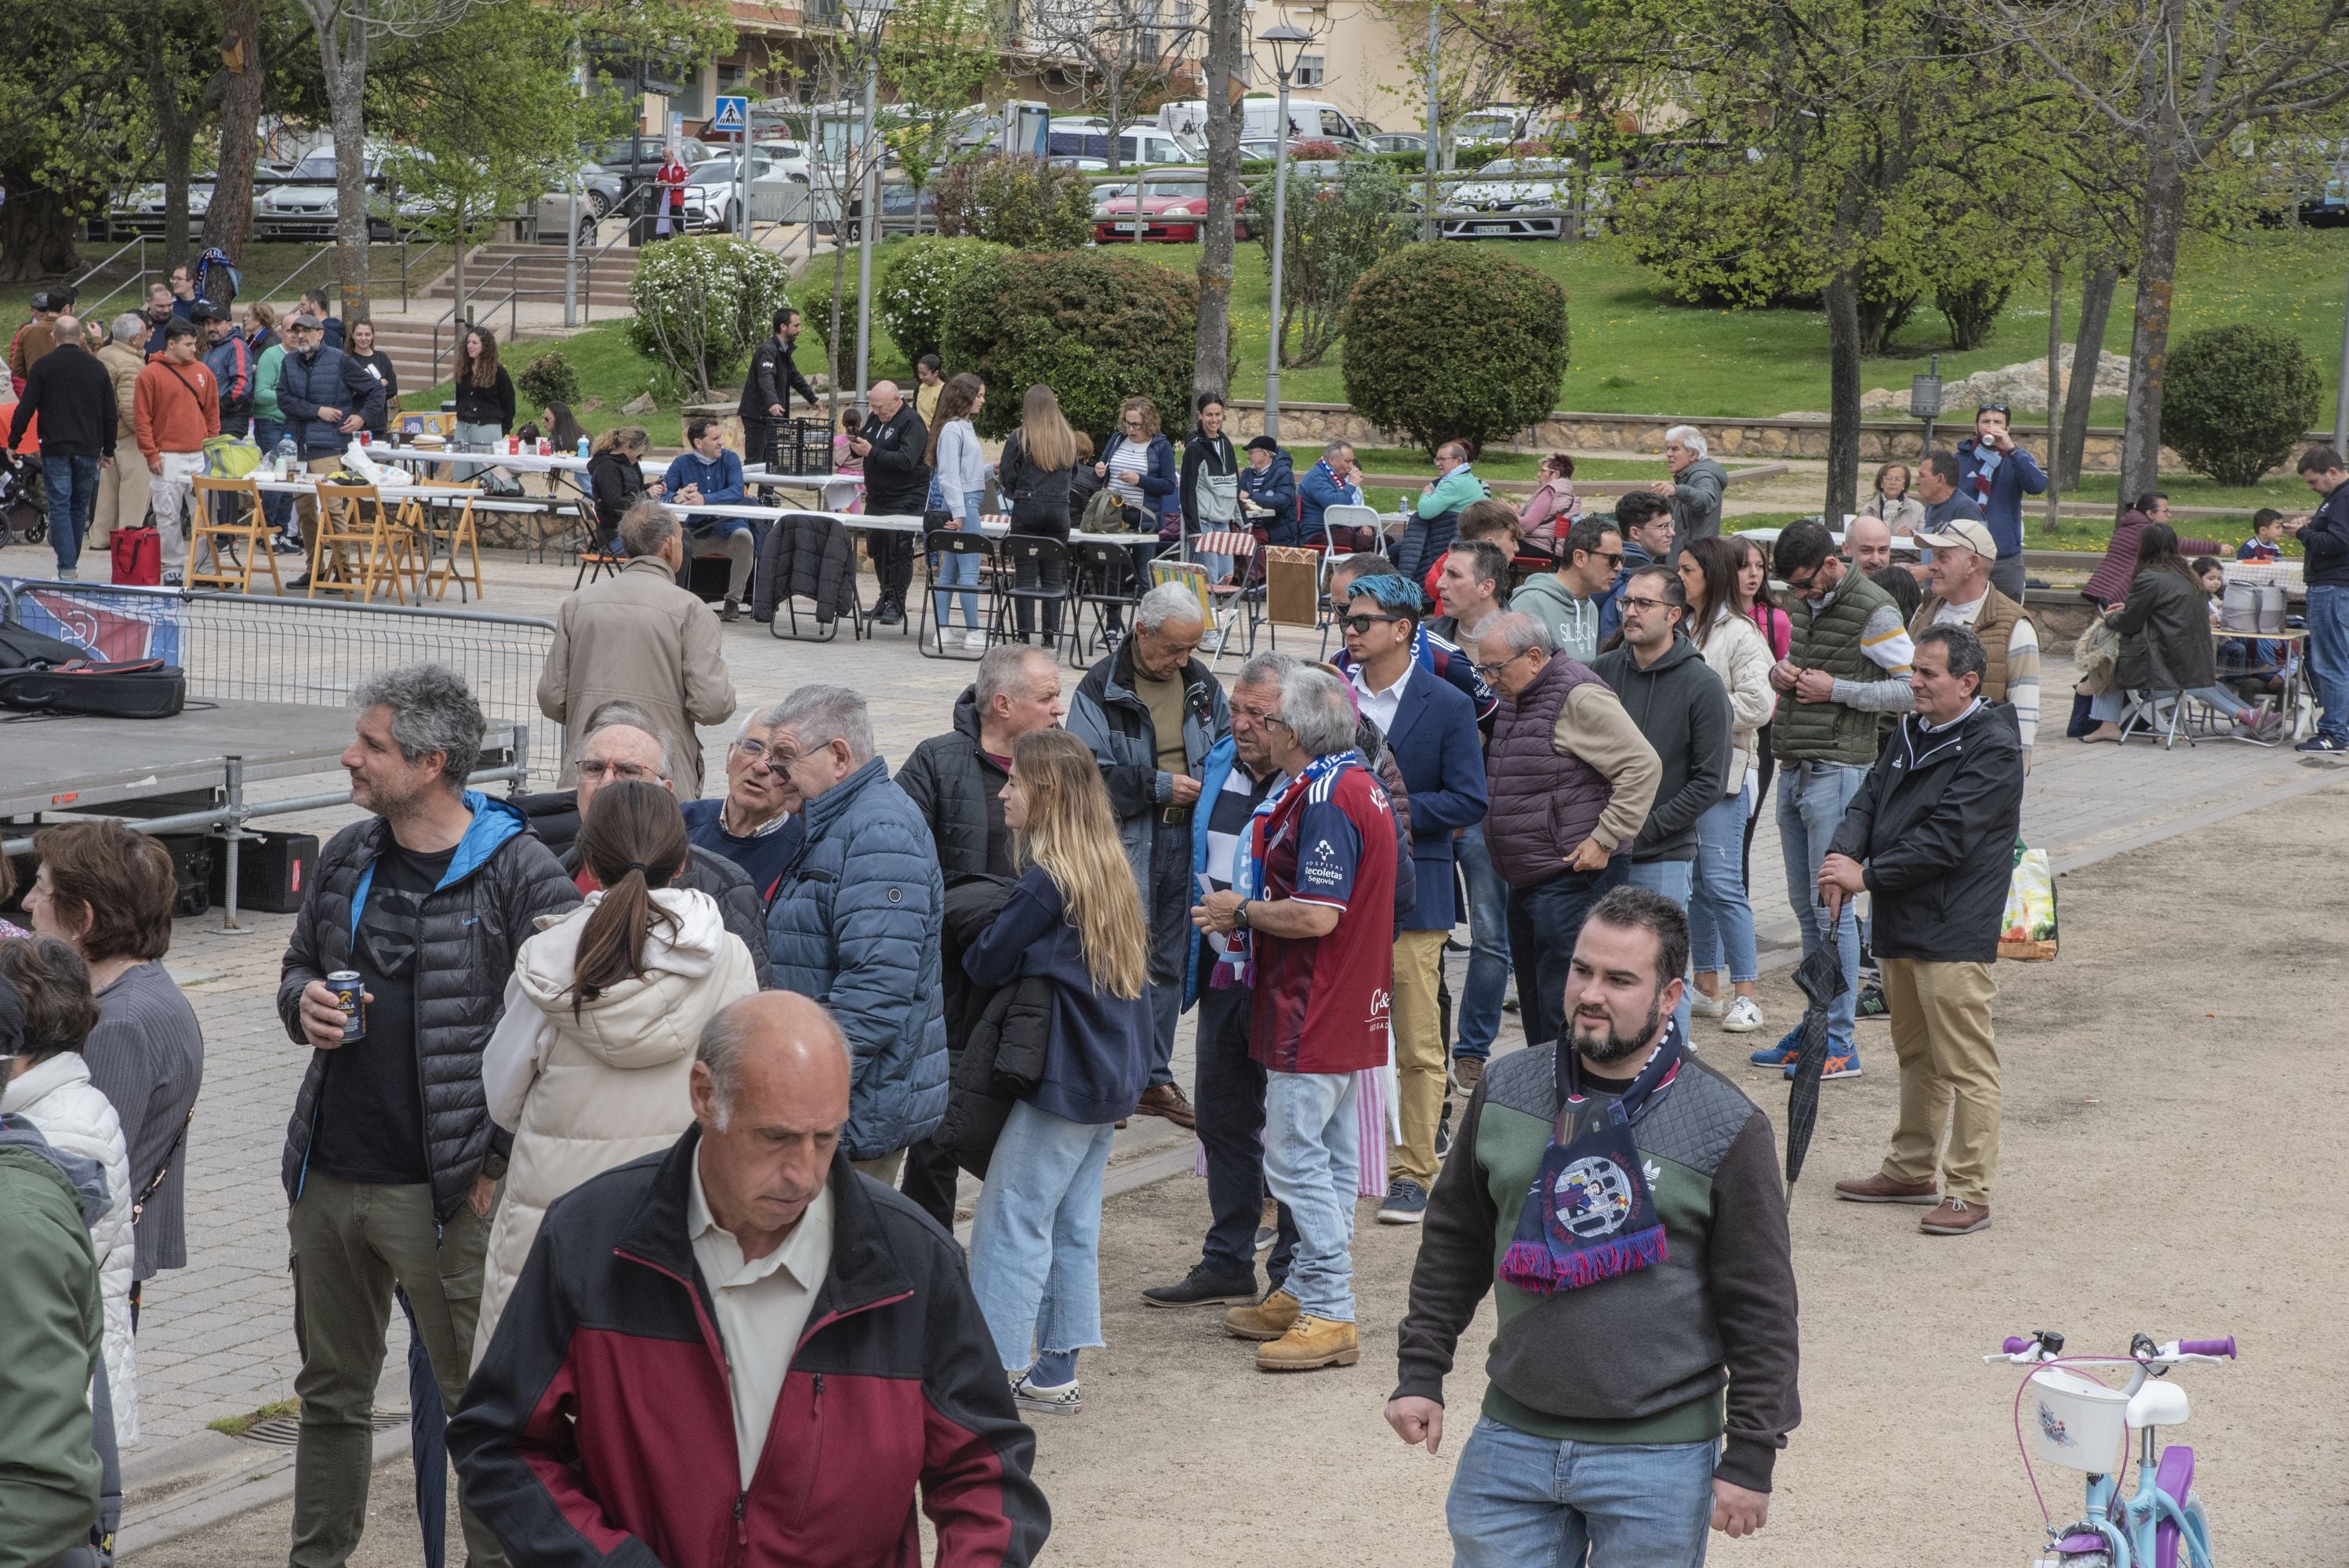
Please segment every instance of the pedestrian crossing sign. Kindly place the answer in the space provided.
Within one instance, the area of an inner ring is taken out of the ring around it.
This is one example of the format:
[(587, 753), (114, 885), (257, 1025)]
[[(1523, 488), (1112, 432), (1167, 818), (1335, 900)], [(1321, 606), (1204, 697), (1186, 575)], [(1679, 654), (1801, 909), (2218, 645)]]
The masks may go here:
[(741, 136), (747, 129), (748, 98), (743, 96), (720, 96), (715, 98), (716, 109), (708, 128), (713, 135)]

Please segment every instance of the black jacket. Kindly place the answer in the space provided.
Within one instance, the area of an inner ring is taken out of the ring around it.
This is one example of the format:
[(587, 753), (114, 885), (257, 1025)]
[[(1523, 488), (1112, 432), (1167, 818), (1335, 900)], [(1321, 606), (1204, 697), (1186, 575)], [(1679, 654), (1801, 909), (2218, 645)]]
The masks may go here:
[(987, 800), (1004, 787), (1008, 775), (986, 755), (979, 744), (979, 713), (975, 686), (966, 687), (954, 705), (952, 731), (919, 742), (897, 772), (895, 779), (929, 824), (936, 843), (942, 873), (950, 880), (959, 874), (986, 873), (989, 816)]
[(1009, 503), (1010, 531), (1067, 540), (1071, 525), (1070, 500), (1075, 467), (1045, 470), (1028, 458), (1021, 434), (1016, 429), (1005, 441), (998, 466), (999, 486)]
[[(436, 1214), (445, 1219), (463, 1202), (495, 1145), (502, 1157), (511, 1141), (489, 1119), (480, 1067), (480, 1056), (500, 1019), (516, 949), (536, 931), (536, 916), (574, 908), (582, 897), (552, 852), (528, 832), (521, 811), (510, 803), (467, 791), (475, 818), (442, 885), (425, 896), (414, 1005), (427, 1160)], [(390, 831), (386, 820), (372, 816), (344, 828), (322, 850), (282, 964), (277, 1009), (289, 1038), (305, 1045), (298, 1000), (308, 983), (352, 966), (354, 917)], [(290, 1202), (302, 1191), (328, 1053), (313, 1051), (287, 1130), (281, 1175)]]
[(2003, 703), (1982, 703), (1951, 727), (1927, 735), (1917, 714), (1903, 716), (1833, 836), (1828, 851), (1863, 862), (1865, 885), (1872, 894), (1871, 943), (1878, 956), (1932, 962), (1994, 962), (2013, 864), (2024, 779), (2013, 710)]
[(1651, 812), (1629, 849), (1633, 862), (1694, 859), (1696, 819), (1724, 797), (1733, 735), (1733, 711), (1725, 690), (1690, 639), (1676, 633), (1671, 648), (1646, 670), (1639, 669), (1628, 644), (1598, 656), (1589, 667), (1617, 693), (1627, 713), (1658, 754), (1663, 769)]
[(454, 388), (455, 418), (460, 424), (494, 425), (502, 435), (512, 432), (515, 423), (516, 397), (513, 382), (504, 366), (498, 366), (492, 386), (484, 389), (475, 385), (469, 375), (460, 374)]
[(105, 457), (114, 455), (119, 412), (108, 366), (77, 343), (62, 343), (33, 364), (9, 426), (8, 444), (13, 449), (22, 438), (28, 422), (37, 414), (39, 448), (43, 456)]
[(874, 444), (864, 461), (867, 511), (879, 515), (920, 515), (926, 511), (932, 472), (925, 459), (928, 433), (909, 398), (888, 421), (869, 414), (860, 435)]
[(639, 462), (614, 448), (595, 453), (588, 465), (587, 475), (597, 516), (599, 541), (616, 542), (621, 519), (631, 506), (646, 493), (647, 487)]
[(1054, 1012), (1053, 983), (1046, 976), (1030, 976), (994, 989), (978, 985), (963, 970), (964, 953), (988, 932), (1007, 903), (1015, 883), (997, 876), (977, 875), (956, 880), (947, 892), (943, 929), (945, 1004), (950, 1067), (947, 1111), (932, 1138), (965, 1169), (984, 1180), (992, 1150), (1013, 1105), (1040, 1083), (1050, 1051)]
[(2105, 617), (2122, 640), (2115, 679), (2119, 689), (2195, 689), (2210, 686), (2215, 679), (2215, 644), (2211, 635), (2208, 595), (2179, 573), (2162, 567), (2137, 573), (2128, 589), (2121, 612)]
[[(747, 427), (755, 421), (771, 421), (782, 417), (770, 414), (770, 407), (781, 404), (788, 416), (791, 392), (797, 390), (812, 408), (820, 401), (815, 391), (796, 366), (792, 348), (771, 334), (753, 351), (738, 407), (738, 416)], [(763, 459), (771, 454), (760, 453), (745, 455)]]
[[(1240, 466), (1237, 452), (1228, 436), (1207, 437), (1202, 428), (1195, 428), (1185, 444), (1179, 494), (1185, 531), (1195, 533), (1209, 527), (1219, 530), (1239, 528), (1237, 475)], [(1233, 514), (1228, 521), (1203, 525), (1197, 511), (1196, 486), (1200, 474), (1234, 477)]]
[(857, 608), (856, 555), (854, 540), (838, 521), (824, 516), (786, 517), (767, 530), (753, 583), (752, 616), (757, 623), (771, 623), (778, 608), (788, 598), (812, 599), (818, 624), (827, 624), (843, 615), (854, 615)]
[[(706, 893), (719, 904), (725, 930), (740, 939), (750, 954), (755, 980), (760, 989), (771, 988), (765, 928), (765, 910), (759, 893), (741, 867), (699, 845), (691, 846), (685, 871), (675, 885), (682, 889)], [(575, 841), (561, 851), (562, 869), (575, 881), (583, 857)], [(575, 814), (568, 819), (575, 830), (578, 820)], [(540, 820), (533, 819), (534, 831)]]
[(2349, 586), (2349, 486), (2337, 487), (2313, 511), (2310, 523), (2296, 535), (2304, 552), (2304, 580), (2309, 586)]
[(1094, 473), (1092, 462), (1081, 460), (1071, 474), (1068, 499), (1069, 527), (1072, 531), (1081, 528), (1085, 510), (1092, 498), (1106, 486), (1106, 479)]

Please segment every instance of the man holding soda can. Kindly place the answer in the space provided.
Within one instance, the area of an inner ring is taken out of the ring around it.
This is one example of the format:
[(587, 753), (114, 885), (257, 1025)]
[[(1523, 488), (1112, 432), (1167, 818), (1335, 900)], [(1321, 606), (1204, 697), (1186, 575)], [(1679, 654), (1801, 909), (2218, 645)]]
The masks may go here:
[[(481, 747), (486, 723), (462, 680), (446, 668), (424, 663), (391, 670), (360, 684), (355, 740), (343, 755), (354, 801), (373, 815), (341, 830), (323, 850), (283, 963), (277, 1006), (290, 1037), (314, 1049), (287, 1132), (283, 1163), (302, 1365), (295, 1387), (301, 1403), (290, 1561), (295, 1568), (342, 1564), (360, 1542), (372, 1461), (371, 1417), (395, 1287), (404, 1290), (446, 1408), (458, 1408), (470, 1367), (483, 1255), (510, 1139), (489, 1119), (479, 1057), (499, 1021), (517, 946), (535, 931), (535, 917), (574, 907), (581, 894), (513, 806), (464, 788)], [(462, 1522), (473, 1568), (496, 1568), (503, 1562), (493, 1537), (467, 1511)]]

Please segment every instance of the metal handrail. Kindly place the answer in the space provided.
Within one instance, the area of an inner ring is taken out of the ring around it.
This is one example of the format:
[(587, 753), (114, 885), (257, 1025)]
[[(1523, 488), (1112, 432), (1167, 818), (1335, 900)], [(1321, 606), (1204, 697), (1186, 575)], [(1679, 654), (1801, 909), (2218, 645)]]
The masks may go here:
[[(452, 322), (467, 300), (452, 297), (452, 304), (433, 322), (431, 373), (430, 385), (437, 386), (440, 380), (439, 368), (443, 353), (440, 344), (440, 327)], [(507, 293), (491, 304), (487, 314), (492, 316), (501, 305), (510, 307), (509, 341), (512, 336), (517, 319), (516, 307), (519, 295), (524, 292), (518, 282), (510, 286)], [(492, 271), (481, 283), (476, 299), (494, 284), (499, 276), (512, 271), (524, 257), (518, 253)], [(470, 314), (462, 318), (466, 331), (478, 324), (478, 316)], [(463, 334), (452, 330), (450, 349), (453, 353)]]
[(82, 285), (136, 245), (140, 253), (140, 266), (137, 274), (81, 311), (82, 315), (96, 317), (104, 305), (127, 288), (143, 287), (148, 272), (146, 255), (147, 236), (141, 234), (126, 242), (75, 280), (70, 286), (78, 293)]

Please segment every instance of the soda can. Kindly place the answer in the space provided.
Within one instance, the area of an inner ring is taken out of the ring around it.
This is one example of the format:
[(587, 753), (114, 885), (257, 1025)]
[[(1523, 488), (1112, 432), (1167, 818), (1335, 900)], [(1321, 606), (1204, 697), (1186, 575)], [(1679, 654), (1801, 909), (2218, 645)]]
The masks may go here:
[(363, 428), (359, 433), (360, 445), (364, 448), (371, 447), (372, 439), (372, 432)]
[(542, 436), (537, 438), (536, 445), (536, 455), (543, 458), (550, 456), (552, 451), (552, 445), (551, 438), (545, 436)]
[(358, 1042), (366, 1038), (365, 995), (362, 975), (357, 971), (336, 971), (326, 975), (326, 984), (334, 991), (344, 1016), (341, 1038), (345, 1044)]

